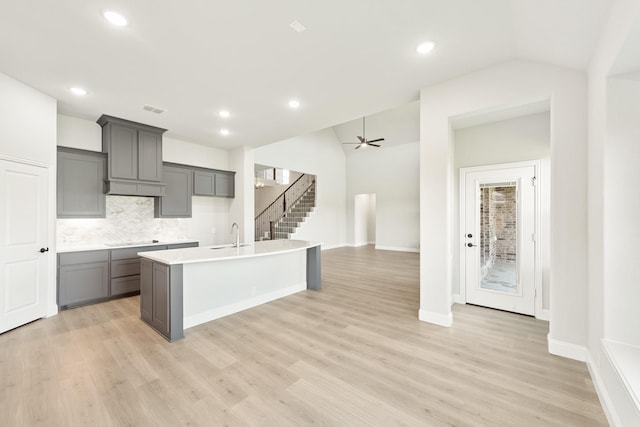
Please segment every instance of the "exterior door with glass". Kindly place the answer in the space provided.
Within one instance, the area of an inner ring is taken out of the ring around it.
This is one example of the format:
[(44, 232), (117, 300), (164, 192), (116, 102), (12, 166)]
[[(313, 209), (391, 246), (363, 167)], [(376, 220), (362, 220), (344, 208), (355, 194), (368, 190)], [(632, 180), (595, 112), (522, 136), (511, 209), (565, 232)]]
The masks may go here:
[(526, 166), (488, 169), (469, 168), (461, 170), (461, 181), (464, 193), (461, 209), (463, 216), (461, 229), (462, 237), (461, 259), (464, 263), (464, 274), (466, 302), (483, 306), (529, 315), (535, 315), (535, 267), (536, 223), (535, 206), (536, 202), (535, 181), (536, 168), (534, 164)]

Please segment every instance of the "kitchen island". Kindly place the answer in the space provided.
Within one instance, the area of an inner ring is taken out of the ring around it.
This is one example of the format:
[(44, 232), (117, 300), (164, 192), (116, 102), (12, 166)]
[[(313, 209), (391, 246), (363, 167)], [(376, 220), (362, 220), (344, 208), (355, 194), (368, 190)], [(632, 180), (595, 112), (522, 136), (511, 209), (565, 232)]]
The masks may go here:
[(185, 329), (277, 299), (306, 289), (319, 290), (321, 282), (320, 243), (297, 240), (272, 240), (237, 246), (202, 247), (138, 253), (141, 259), (140, 303), (142, 320), (171, 342), (183, 338)]

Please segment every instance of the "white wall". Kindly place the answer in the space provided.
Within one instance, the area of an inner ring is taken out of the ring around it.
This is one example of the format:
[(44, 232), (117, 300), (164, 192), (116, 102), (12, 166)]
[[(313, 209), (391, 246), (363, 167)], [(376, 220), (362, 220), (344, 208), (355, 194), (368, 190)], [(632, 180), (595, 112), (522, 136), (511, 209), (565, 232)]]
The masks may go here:
[[(635, 155), (633, 145), (625, 146), (625, 136), (619, 127), (624, 121), (624, 115), (615, 114), (616, 104), (625, 100), (624, 93), (619, 101), (608, 92), (621, 89), (615, 82), (609, 82), (608, 76), (620, 53), (637, 55), (639, 46), (627, 46), (640, 24), (640, 3), (636, 0), (616, 0), (589, 65), (589, 224), (589, 315), (588, 366), (604, 409), (610, 423), (617, 426), (640, 425), (640, 407), (628, 388), (629, 379), (609, 346), (608, 334), (612, 333), (621, 338), (636, 341), (626, 325), (616, 332), (614, 324), (628, 318), (630, 325), (637, 321), (637, 304), (629, 310), (634, 294), (618, 308), (606, 300), (626, 284), (612, 282), (612, 275), (619, 274), (610, 270), (615, 264), (615, 257), (624, 246), (617, 246), (616, 241), (624, 240), (628, 237), (630, 242), (638, 233), (638, 221), (633, 221), (624, 231), (624, 236), (608, 234), (616, 231), (615, 221), (623, 219), (616, 210), (628, 208), (618, 190), (610, 187), (623, 179), (619, 172), (629, 171), (632, 166), (637, 167), (637, 157), (624, 157), (624, 153)], [(640, 348), (624, 344), (613, 348), (635, 348), (635, 360), (631, 367), (638, 388), (637, 371)], [(630, 183), (622, 184), (622, 189), (627, 188), (638, 176), (632, 171)], [(632, 213), (638, 206), (633, 207), (634, 199), (630, 197), (629, 202)], [(612, 132), (613, 141), (609, 140), (609, 125), (613, 125)], [(624, 270), (637, 263), (637, 256), (631, 265), (625, 265)], [(637, 130), (637, 125), (633, 125), (631, 131)], [(637, 275), (632, 278), (637, 284)], [(637, 184), (633, 191), (637, 195)], [(621, 254), (624, 260), (628, 254)], [(610, 118), (613, 122), (607, 123)]]
[[(138, 221), (141, 227), (144, 223), (145, 230), (139, 230), (138, 236), (152, 235), (156, 238), (188, 238), (198, 240), (202, 246), (217, 244), (231, 243), (234, 237), (228, 232), (230, 227), (229, 216), (230, 200), (225, 198), (201, 197), (195, 195), (192, 199), (192, 218), (184, 219), (153, 219), (153, 210), (142, 210), (142, 216), (131, 215), (131, 221)], [(228, 151), (170, 138), (165, 136), (163, 140), (163, 161), (216, 169), (230, 170)], [(62, 115), (57, 115), (57, 145), (98, 152), (102, 151), (102, 135), (100, 126), (93, 121)], [(117, 235), (116, 229), (110, 225), (117, 220), (114, 218), (92, 220), (70, 219), (56, 221), (61, 229), (58, 235), (58, 240), (72, 229), (77, 241), (119, 241), (124, 240)], [(93, 232), (83, 224), (91, 223), (94, 228), (103, 232)], [(164, 233), (158, 225), (161, 221), (164, 226)]]
[(230, 169), (236, 171), (235, 180), (235, 197), (231, 200), (229, 216), (229, 227), (235, 222), (240, 226), (240, 238), (241, 242), (253, 242), (255, 233), (254, 210), (254, 150), (245, 146), (230, 151), (229, 156), (229, 163)]
[[(541, 228), (538, 240), (541, 246), (542, 290), (542, 309), (549, 309), (550, 252), (549, 212), (550, 182), (549, 178), (550, 164), (550, 114), (547, 112), (456, 130), (454, 134), (454, 209), (455, 217), (458, 222), (460, 217), (459, 196), (460, 191), (459, 174), (460, 168), (532, 160), (541, 160), (541, 170), (536, 179), (541, 191)], [(452, 295), (459, 294), (460, 270), (454, 267), (452, 274)], [(454, 251), (453, 266), (459, 266), (461, 244), (453, 245)], [(454, 241), (461, 242), (459, 227), (454, 227)]]
[(582, 73), (532, 62), (511, 61), (421, 90), (420, 201), (421, 241), (430, 242), (421, 249), (421, 296), (419, 317), (423, 320), (446, 326), (452, 323), (451, 298), (454, 234), (456, 224), (454, 209), (453, 137), (450, 122), (460, 116), (551, 99), (551, 266), (550, 279), (551, 285), (549, 346), (552, 353), (585, 358), (587, 310), (587, 250), (586, 99), (586, 76)]
[(57, 107), (56, 100), (33, 89), (5, 75), (0, 72), (0, 157), (10, 160), (14, 159), (37, 164), (48, 169), (49, 205), (47, 210), (48, 240), (47, 244), (52, 250), (46, 254), (48, 262), (48, 277), (47, 316), (57, 314), (56, 295), (55, 221), (56, 211), (55, 199), (56, 177), (56, 119)]
[(377, 149), (362, 149), (346, 157), (347, 187), (347, 229), (348, 243), (352, 244), (357, 243), (354, 234), (354, 198), (356, 194), (376, 193), (376, 248), (396, 250), (417, 251), (420, 247), (420, 221), (419, 158), (420, 146), (418, 141), (404, 144), (384, 147)]
[(167, 162), (171, 162), (206, 168), (226, 170), (233, 170), (229, 168), (229, 151), (193, 143), (164, 136), (163, 139), (163, 161)]
[(57, 117), (57, 145), (73, 148), (99, 152), (102, 152), (102, 139), (101, 128), (96, 122), (69, 116), (59, 114)]
[(345, 200), (346, 193), (345, 188), (346, 177), (345, 170), (345, 154), (332, 129), (326, 129), (308, 135), (292, 138), (254, 149), (255, 163), (317, 175), (317, 206), (312, 214), (291, 238), (323, 242), (323, 248), (342, 246), (346, 243)]
[(638, 223), (640, 216), (640, 81), (610, 78), (607, 88), (607, 140), (605, 160), (605, 222), (604, 226), (605, 270), (604, 280), (607, 285), (604, 290), (605, 314), (605, 338), (640, 347), (640, 227)]

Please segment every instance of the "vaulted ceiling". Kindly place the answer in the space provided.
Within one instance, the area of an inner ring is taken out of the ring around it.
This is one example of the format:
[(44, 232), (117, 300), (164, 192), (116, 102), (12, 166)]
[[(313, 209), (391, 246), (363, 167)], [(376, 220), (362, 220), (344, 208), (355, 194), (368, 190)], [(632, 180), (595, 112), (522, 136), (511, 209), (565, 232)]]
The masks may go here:
[[(258, 146), (332, 126), (415, 101), (423, 87), (511, 59), (525, 59), (585, 70), (612, 0), (343, 0), (244, 0), (224, 1), (202, 0), (167, 1), (149, 0), (3, 0), (0, 15), (0, 71), (58, 99), (60, 113), (94, 120), (104, 113), (169, 129), (168, 136), (222, 148), (245, 145)], [(112, 27), (100, 14), (106, 8), (119, 11), (129, 19), (128, 27)], [(414, 48), (425, 39), (438, 43), (430, 55), (419, 56)], [(71, 86), (82, 86), (89, 94), (79, 98), (69, 92)], [(168, 110), (158, 114), (142, 110), (145, 103)], [(300, 108), (292, 111), (287, 104), (293, 97), (301, 102)], [(307, 30), (298, 33), (289, 24), (298, 20)], [(231, 116), (225, 119), (216, 114), (220, 109), (230, 110)], [(221, 128), (230, 130), (227, 136), (220, 135)]]

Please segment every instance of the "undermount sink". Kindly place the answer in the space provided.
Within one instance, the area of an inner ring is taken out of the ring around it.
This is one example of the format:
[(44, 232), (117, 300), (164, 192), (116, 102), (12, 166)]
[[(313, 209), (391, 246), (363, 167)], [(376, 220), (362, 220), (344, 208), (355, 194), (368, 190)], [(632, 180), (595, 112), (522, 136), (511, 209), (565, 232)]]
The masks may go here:
[[(215, 250), (231, 248), (235, 248), (237, 246), (231, 245), (227, 246), (225, 246), (213, 247), (209, 249)], [(241, 247), (253, 246), (251, 244), (240, 244), (240, 248)]]
[(148, 240), (144, 241), (137, 241), (117, 242), (113, 242), (105, 243), (106, 246), (114, 247), (119, 246), (132, 246), (139, 245), (152, 244), (159, 243), (159, 241), (157, 240)]

